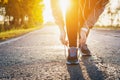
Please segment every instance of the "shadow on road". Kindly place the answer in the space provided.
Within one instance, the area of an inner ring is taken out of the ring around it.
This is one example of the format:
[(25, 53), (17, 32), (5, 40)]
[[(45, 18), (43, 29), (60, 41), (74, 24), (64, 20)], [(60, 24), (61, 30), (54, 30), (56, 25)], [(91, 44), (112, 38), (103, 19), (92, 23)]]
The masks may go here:
[(67, 65), (67, 69), (69, 73), (70, 77), (70, 80), (85, 80), (81, 71), (82, 71), (80, 65)]
[(67, 69), (69, 73), (70, 77), (70, 80), (104, 80), (104, 76), (102, 71), (99, 70), (97, 66), (96, 66), (94, 62), (94, 58), (93, 57), (89, 57), (85, 56), (87, 57), (81, 57), (81, 59), (79, 65), (67, 65)]

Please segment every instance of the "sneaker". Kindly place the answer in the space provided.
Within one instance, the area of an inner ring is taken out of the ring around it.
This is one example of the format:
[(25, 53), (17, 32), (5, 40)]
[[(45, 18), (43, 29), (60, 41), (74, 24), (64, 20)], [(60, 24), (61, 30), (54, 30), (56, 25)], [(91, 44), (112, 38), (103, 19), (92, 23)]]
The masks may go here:
[(83, 54), (81, 55), (86, 56), (91, 56), (91, 53), (87, 46), (87, 44), (86, 44), (81, 47), (81, 51)]
[(77, 54), (78, 50), (76, 47), (70, 47), (68, 50), (68, 55), (66, 64), (79, 64), (78, 58)]

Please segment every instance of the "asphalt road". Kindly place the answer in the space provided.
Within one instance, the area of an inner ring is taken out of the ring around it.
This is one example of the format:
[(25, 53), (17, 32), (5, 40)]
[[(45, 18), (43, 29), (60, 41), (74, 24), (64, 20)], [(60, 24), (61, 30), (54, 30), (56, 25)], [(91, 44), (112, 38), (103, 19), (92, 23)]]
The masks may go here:
[(54, 26), (52, 27), (48, 26), (43, 28), (39, 30), (34, 31), (20, 37), (8, 40), (0, 43), (0, 80), (120, 80), (120, 31), (108, 30), (100, 30), (95, 29), (91, 30), (90, 34), (87, 41), (88, 47), (89, 47), (91, 51), (93, 56), (91, 57), (80, 57), (80, 64), (78, 65), (66, 65), (65, 62), (66, 62), (65, 57), (65, 50), (64, 46), (60, 43), (59, 38), (59, 32), (58, 27)]

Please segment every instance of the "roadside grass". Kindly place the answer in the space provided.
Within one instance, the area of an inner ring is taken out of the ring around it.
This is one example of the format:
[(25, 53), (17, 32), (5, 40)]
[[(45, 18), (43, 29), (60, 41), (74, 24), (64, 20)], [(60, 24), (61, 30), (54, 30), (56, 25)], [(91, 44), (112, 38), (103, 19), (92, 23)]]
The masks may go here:
[(120, 26), (94, 26), (93, 29), (97, 29), (110, 30), (120, 30)]
[(42, 24), (41, 26), (32, 27), (25, 29), (26, 28), (13, 29), (3, 32), (0, 32), (0, 41), (2, 41), (12, 38), (17, 37), (32, 31), (42, 28)]

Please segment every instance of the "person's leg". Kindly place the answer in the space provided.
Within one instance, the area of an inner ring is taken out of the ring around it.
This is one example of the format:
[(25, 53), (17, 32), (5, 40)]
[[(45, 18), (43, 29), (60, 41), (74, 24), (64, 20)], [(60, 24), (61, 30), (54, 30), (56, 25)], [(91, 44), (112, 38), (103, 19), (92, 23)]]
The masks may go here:
[[(90, 8), (92, 9), (90, 10), (89, 10), (88, 16), (85, 11), (86, 17), (85, 15), (86, 19), (82, 21), (84, 21), (85, 22), (81, 25), (86, 26), (88, 26), (89, 29), (87, 33), (87, 37), (88, 37), (90, 30), (94, 25), (97, 21), (104, 10), (106, 5), (109, 1), (110, 0), (103, 0), (99, 1), (95, 1), (94, 0), (95, 4), (92, 3)], [(91, 3), (93, 0), (90, 0)], [(95, 5), (95, 6), (94, 7), (94, 5)], [(81, 20), (82, 20), (82, 19), (81, 18)]]
[(67, 64), (78, 64), (79, 63), (77, 55), (77, 49), (78, 51), (77, 46), (77, 38), (78, 24), (78, 0), (70, 0), (71, 2), (70, 6), (67, 10), (66, 15), (66, 24), (67, 34), (69, 42), (69, 47), (68, 51)]
[(89, 26), (87, 27), (92, 28), (97, 21), (104, 10), (106, 5), (109, 1), (110, 0), (100, 0), (102, 1), (97, 4), (95, 4), (97, 5), (93, 7), (93, 9), (88, 16), (83, 25), (84, 26)]
[[(93, 0), (89, 0), (90, 2), (94, 2), (90, 5), (92, 6), (90, 6), (87, 4), (85, 8), (86, 9), (82, 11), (81, 9), (81, 14), (83, 14), (83, 13), (85, 14), (80, 17), (81, 25), (81, 26), (86, 27), (86, 25), (89, 29), (88, 34), (87, 32), (87, 37), (89, 34), (90, 28), (92, 28), (97, 21), (99, 17), (102, 13), (104, 10), (105, 6), (108, 2), (110, 0), (99, 0), (101, 1)], [(89, 56), (90, 52), (88, 48), (87, 47), (87, 46), (86, 43), (82, 44), (81, 49), (81, 50), (84, 54), (88, 54)]]
[(67, 9), (66, 16), (66, 26), (67, 32), (69, 43), (69, 47), (77, 47), (77, 38), (78, 24), (78, 0), (71, 0), (71, 4), (69, 8)]
[[(81, 39), (80, 35), (81, 31), (80, 33), (82, 27), (90, 28), (88, 26), (84, 25), (87, 19), (91, 13), (94, 8), (95, 4), (95, 2), (98, 0), (80, 0), (79, 3), (79, 39)], [(86, 35), (86, 37), (88, 37), (90, 30), (91, 29), (89, 29)], [(80, 46), (84, 44), (82, 44), (80, 43), (81, 44), (78, 46), (82, 47)], [(86, 43), (84, 43), (85, 46)]]
[[(99, 17), (102, 13), (103, 12), (106, 5), (109, 1), (110, 0), (80, 0), (80, 5), (79, 10), (80, 8), (79, 17), (80, 27), (86, 27), (86, 26), (90, 29), (92, 28), (98, 19)], [(87, 34), (88, 37), (89, 31), (91, 30), (89, 30)]]

